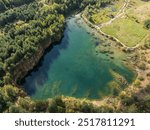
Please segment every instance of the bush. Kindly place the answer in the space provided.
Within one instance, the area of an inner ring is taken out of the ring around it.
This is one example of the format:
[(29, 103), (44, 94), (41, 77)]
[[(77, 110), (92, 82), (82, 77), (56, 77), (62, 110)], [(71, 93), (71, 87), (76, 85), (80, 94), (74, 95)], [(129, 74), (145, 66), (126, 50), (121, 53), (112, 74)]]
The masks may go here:
[(26, 111), (26, 110), (19, 106), (12, 105), (10, 106), (8, 111), (11, 113), (25, 113)]
[(138, 65), (139, 69), (144, 70), (146, 70), (146, 64), (145, 63), (141, 63)]
[(52, 100), (49, 104), (48, 108), (48, 112), (53, 113), (57, 113), (57, 106), (56, 102)]
[(150, 72), (146, 74), (148, 75), (146, 76), (150, 77)]
[(48, 108), (48, 112), (55, 113), (64, 113), (66, 111), (65, 107), (65, 103), (63, 102), (61, 97), (57, 97), (53, 99), (52, 99), (49, 104)]
[(92, 105), (87, 103), (88, 102), (83, 102), (81, 105), (80, 111), (84, 113), (89, 113), (93, 112), (93, 106)]
[(0, 112), (3, 112), (6, 107), (6, 101), (4, 100), (4, 96), (1, 92), (0, 90)]
[(144, 81), (144, 77), (140, 76), (138, 79), (141, 81)]
[(17, 102), (18, 102), (18, 105), (22, 107), (24, 109), (29, 112), (32, 112), (33, 110), (33, 106), (32, 108), (33, 104), (32, 106), (33, 102), (29, 99), (31, 98), (24, 98), (20, 97)]
[(150, 29), (150, 18), (148, 21), (147, 19), (144, 23), (144, 27), (147, 29)]
[(38, 113), (41, 112), (46, 112), (48, 107), (48, 102), (46, 101), (35, 101), (35, 107), (34, 112)]
[(100, 113), (112, 113), (113, 112), (113, 108), (107, 105), (104, 105), (100, 107), (99, 106), (98, 111)]
[(122, 103), (127, 106), (131, 105), (135, 102), (133, 97), (132, 96), (130, 97), (125, 97), (122, 99)]
[(139, 80), (136, 80), (134, 84), (136, 87), (140, 87), (141, 83)]
[(145, 96), (138, 102), (137, 107), (138, 105), (139, 112), (150, 112), (150, 95), (147, 95)]
[(130, 105), (132, 106), (128, 106), (126, 110), (125, 111), (125, 112), (132, 113), (138, 112), (138, 108), (137, 107), (135, 104)]

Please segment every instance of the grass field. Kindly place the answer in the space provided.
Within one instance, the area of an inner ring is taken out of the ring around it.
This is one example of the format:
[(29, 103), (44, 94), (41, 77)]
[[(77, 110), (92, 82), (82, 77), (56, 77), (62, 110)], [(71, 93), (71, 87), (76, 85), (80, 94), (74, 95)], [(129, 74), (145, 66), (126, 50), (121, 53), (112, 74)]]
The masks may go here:
[(146, 2), (139, 0), (130, 0), (130, 3), (128, 9), (127, 8), (125, 15), (117, 19), (109, 25), (103, 27), (102, 30), (103, 31), (106, 33), (115, 37), (125, 44), (127, 46), (132, 47), (137, 45), (138, 44), (146, 44), (148, 40), (149, 38), (150, 40), (150, 30), (146, 30), (144, 27), (144, 21), (148, 19), (150, 19), (150, 2)]
[(120, 8), (123, 6), (124, 2), (123, 0), (118, 0), (120, 1), (117, 1), (110, 5), (103, 8), (101, 8), (96, 12), (92, 15), (92, 21), (94, 21), (94, 23), (98, 25), (99, 24), (109, 21), (112, 17), (116, 15)]
[(102, 32), (103, 30), (104, 32), (117, 38), (126, 45), (130, 47), (132, 47), (138, 44), (142, 44), (143, 40), (147, 35), (149, 35), (150, 32), (142, 27), (144, 26), (128, 18), (122, 18), (120, 19), (119, 19), (113, 22), (112, 24), (108, 25), (107, 26), (102, 28)]

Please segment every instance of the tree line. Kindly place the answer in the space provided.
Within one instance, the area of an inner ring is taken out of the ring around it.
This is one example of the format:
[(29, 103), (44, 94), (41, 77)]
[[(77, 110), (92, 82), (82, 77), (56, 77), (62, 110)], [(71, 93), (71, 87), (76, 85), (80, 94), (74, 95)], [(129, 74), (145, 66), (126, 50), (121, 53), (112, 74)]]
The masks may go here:
[(15, 7), (21, 6), (21, 5), (30, 3), (36, 0), (1, 0), (0, 3), (0, 12), (6, 11), (8, 9)]
[(43, 1), (39, 0), (4, 0), (0, 1), (0, 35), (0, 86), (10, 83), (13, 79), (11, 76), (14, 70), (14, 68), (21, 59), (27, 59), (31, 56), (36, 52), (39, 45), (40, 44), (42, 44), (42, 41), (50, 37), (53, 41), (57, 39), (59, 34), (63, 32), (65, 23), (65, 19), (64, 17), (70, 12), (77, 10), (83, 10), (86, 6), (91, 5), (96, 5), (101, 3), (105, 4), (109, 2), (109, 0), (94, 0), (96, 1), (90, 0), (47, 0)]

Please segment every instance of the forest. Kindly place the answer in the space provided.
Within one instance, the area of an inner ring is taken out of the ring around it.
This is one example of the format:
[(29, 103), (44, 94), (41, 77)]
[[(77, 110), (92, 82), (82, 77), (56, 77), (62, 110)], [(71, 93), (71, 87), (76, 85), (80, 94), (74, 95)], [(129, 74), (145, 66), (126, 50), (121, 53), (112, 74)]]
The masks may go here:
[(80, 10), (84, 9), (87, 5), (94, 5), (99, 3), (103, 3), (105, 4), (110, 2), (110, 0), (99, 0), (95, 1), (91, 0), (47, 0), (43, 1), (39, 0), (3, 0), (1, 1), (0, 2), (0, 86), (13, 82), (13, 77), (11, 76), (13, 72), (14, 67), (16, 66), (21, 59), (26, 59), (30, 58), (31, 55), (35, 53), (38, 47), (38, 46), (43, 43), (41, 42), (48, 38), (51, 38), (53, 42), (57, 40), (57, 34), (62, 33), (64, 29), (65, 23), (65, 18), (68, 13), (76, 10)]
[[(116, 98), (112, 98), (105, 103), (100, 106), (96, 106), (92, 104), (89, 100), (81, 99), (77, 99), (69, 97), (56, 97), (51, 99), (43, 100), (33, 100), (29, 97), (27, 95), (23, 90), (16, 87), (9, 85), (4, 86), (6, 87), (0, 88), (0, 112), (21, 113), (28, 113), (26, 112), (37, 113), (43, 112), (50, 113), (65, 113), (63, 112), (70, 113), (80, 113), (78, 112), (87, 113), (107, 113), (118, 112), (116, 113), (122, 112), (126, 112), (133, 113), (137, 112), (141, 113), (150, 112), (150, 104), (149, 106), (150, 98), (149, 94), (150, 92), (150, 85), (138, 92), (130, 96), (131, 95), (125, 95), (122, 93)], [(118, 102), (122, 106), (118, 108)]]

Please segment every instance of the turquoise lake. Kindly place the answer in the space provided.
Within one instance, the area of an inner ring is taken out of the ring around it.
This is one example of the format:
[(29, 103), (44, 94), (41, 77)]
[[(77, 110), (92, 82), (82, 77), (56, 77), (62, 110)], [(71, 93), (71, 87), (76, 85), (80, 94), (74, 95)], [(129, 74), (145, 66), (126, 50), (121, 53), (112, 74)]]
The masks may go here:
[[(39, 64), (24, 80), (22, 85), (26, 92), (34, 99), (45, 99), (61, 95), (74, 97), (79, 98), (98, 99), (108, 95), (115, 94), (124, 88), (134, 80), (135, 74), (129, 66), (125, 65), (124, 59), (126, 59), (126, 55), (121, 51), (113, 47), (106, 45), (109, 44), (103, 41), (92, 33), (89, 34), (90, 30), (80, 18), (73, 17), (69, 19), (68, 18), (64, 36), (59, 44), (53, 45), (53, 47), (45, 54), (43, 58)], [(107, 50), (111, 53), (102, 53), (103, 50)]]

